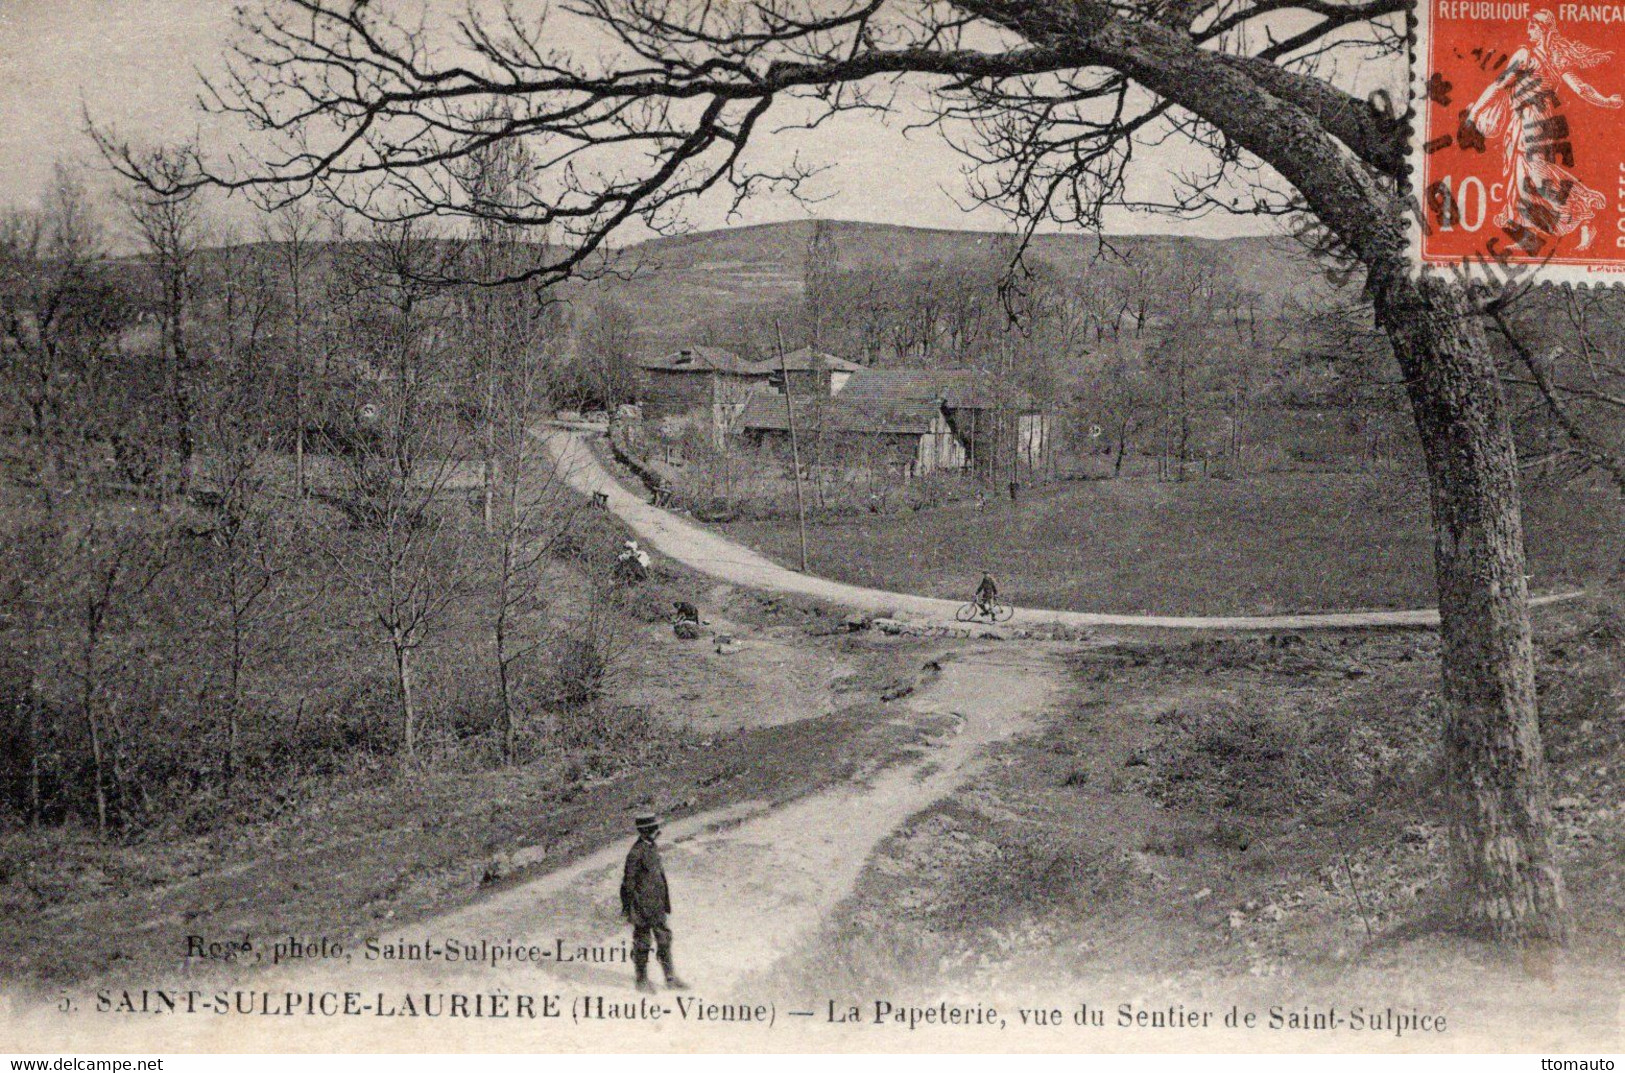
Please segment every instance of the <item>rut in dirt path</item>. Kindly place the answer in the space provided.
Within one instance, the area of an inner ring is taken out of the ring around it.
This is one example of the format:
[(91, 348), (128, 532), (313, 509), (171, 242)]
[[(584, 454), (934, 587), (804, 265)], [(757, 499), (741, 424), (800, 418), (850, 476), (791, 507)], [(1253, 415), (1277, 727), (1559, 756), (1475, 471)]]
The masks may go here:
[[(701, 572), (739, 585), (812, 597), (872, 612), (903, 612), (951, 623), (962, 602), (866, 588), (793, 571), (730, 539), (651, 504), (626, 489), (604, 466), (587, 444), (587, 437), (602, 435), (563, 425), (539, 432), (563, 477), (578, 493), (605, 495), (608, 507), (638, 535), (663, 554)], [(1440, 622), (1437, 609), (1232, 616), (1172, 616), (1081, 612), (1017, 607), (1010, 626), (1131, 627), (1190, 630), (1315, 630), (1384, 627), (1432, 627)], [(1583, 597), (1583, 589), (1531, 598), (1532, 607)]]

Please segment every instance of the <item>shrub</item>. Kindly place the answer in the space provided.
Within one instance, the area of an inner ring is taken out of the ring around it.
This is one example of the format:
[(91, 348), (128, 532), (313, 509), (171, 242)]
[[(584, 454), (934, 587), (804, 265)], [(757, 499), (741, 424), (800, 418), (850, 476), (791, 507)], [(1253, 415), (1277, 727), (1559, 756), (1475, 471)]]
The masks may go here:
[(1378, 694), (1299, 717), (1282, 714), (1262, 715), (1232, 704), (1182, 711), (1163, 722), (1163, 737), (1149, 755), (1152, 765), (1150, 792), (1172, 806), (1202, 810), (1220, 808), (1257, 816), (1285, 815), (1306, 809), (1337, 807), (1384, 798), (1391, 801), (1435, 762), (1438, 750), (1437, 718), (1432, 697)]
[(580, 564), (598, 572), (607, 572), (613, 569), (619, 551), (629, 532), (607, 511), (595, 509), (582, 509), (574, 512), (566, 525), (549, 546), (549, 552), (556, 560)]
[(1605, 649), (1618, 648), (1625, 644), (1625, 604), (1616, 599), (1603, 602), (1597, 608), (1592, 622), (1587, 632), (1587, 636), (1592, 642)]
[(591, 704), (561, 711), (556, 722), (556, 744), (569, 751), (580, 753), (580, 761), (590, 771), (605, 774), (602, 761), (593, 759), (605, 753), (621, 753), (624, 760), (641, 751), (642, 745), (659, 736), (659, 728), (646, 707), (634, 705), (611, 706), (603, 704)]
[(562, 624), (541, 653), (541, 669), (538, 693), (545, 706), (561, 712), (571, 712), (592, 707), (600, 701), (610, 686), (618, 670), (622, 654), (620, 641), (611, 612), (595, 603), (579, 616)]

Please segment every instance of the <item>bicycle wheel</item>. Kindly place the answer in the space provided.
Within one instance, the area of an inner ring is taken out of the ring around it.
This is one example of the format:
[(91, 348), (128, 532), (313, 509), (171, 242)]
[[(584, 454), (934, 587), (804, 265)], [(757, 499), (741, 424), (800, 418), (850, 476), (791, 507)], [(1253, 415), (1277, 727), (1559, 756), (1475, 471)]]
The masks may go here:
[(992, 619), (996, 622), (1004, 622), (1008, 621), (1013, 617), (1014, 609), (1012, 605), (994, 605), (992, 612)]
[(980, 608), (975, 602), (964, 604), (956, 611), (956, 621), (963, 622), (967, 622), (972, 621), (980, 617), (981, 613)]

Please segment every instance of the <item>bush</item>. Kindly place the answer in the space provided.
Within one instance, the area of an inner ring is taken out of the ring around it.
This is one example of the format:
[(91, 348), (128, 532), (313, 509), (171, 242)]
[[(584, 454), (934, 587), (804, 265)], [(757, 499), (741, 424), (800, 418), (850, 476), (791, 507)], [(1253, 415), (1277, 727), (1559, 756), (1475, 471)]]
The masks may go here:
[(583, 764), (590, 770), (597, 768), (598, 774), (608, 774), (601, 762), (593, 759), (606, 753), (619, 754), (623, 761), (638, 755), (646, 744), (663, 736), (660, 727), (644, 706), (610, 706), (602, 704), (591, 704), (559, 712), (556, 724), (556, 743), (567, 752), (579, 753)]
[(597, 704), (610, 686), (619, 668), (621, 649), (612, 616), (608, 611), (595, 605), (574, 620), (564, 622), (542, 652), (538, 691), (539, 697), (546, 706), (559, 712), (571, 712), (589, 708)]
[(644, 624), (668, 622), (673, 617), (675, 600), (683, 597), (681, 590), (663, 570), (655, 569), (641, 582), (619, 586), (613, 590), (612, 598), (616, 609), (635, 621)]
[(281, 726), (268, 729), (263, 755), (271, 771), (299, 776), (340, 771), (347, 758), (355, 754), (394, 755), (399, 736), (391, 724), (394, 708), (393, 685), (386, 674), (380, 672), (362, 677), (329, 706), (313, 710), (299, 710)]
[(595, 572), (606, 573), (613, 569), (622, 544), (628, 537), (628, 532), (609, 512), (593, 508), (577, 510), (549, 548), (550, 554), (558, 561), (574, 563), (587, 567)]
[(1397, 799), (1397, 792), (1412, 784), (1437, 761), (1438, 719), (1432, 696), (1409, 697), (1380, 694), (1298, 718), (1278, 713), (1266, 717), (1232, 704), (1176, 712), (1159, 721), (1164, 729), (1159, 743), (1147, 754), (1152, 767), (1150, 793), (1170, 805), (1202, 811), (1220, 809), (1258, 816), (1286, 815), (1305, 810), (1346, 807), (1355, 803)]

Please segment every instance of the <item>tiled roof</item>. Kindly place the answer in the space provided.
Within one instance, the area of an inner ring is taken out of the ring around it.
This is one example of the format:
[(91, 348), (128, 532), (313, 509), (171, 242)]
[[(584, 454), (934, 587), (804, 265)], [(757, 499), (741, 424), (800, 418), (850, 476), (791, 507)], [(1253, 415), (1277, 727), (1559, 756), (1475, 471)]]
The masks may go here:
[[(863, 371), (865, 367), (854, 362), (804, 346), (784, 355), (782, 366), (793, 371), (809, 371), (819, 368), (856, 373)], [(751, 368), (752, 372), (764, 375), (778, 373), (781, 369), (781, 360), (775, 356), (755, 363)]]
[(1010, 404), (1025, 411), (1035, 405), (1029, 393), (1017, 387), (1003, 387), (991, 372), (972, 368), (935, 369), (911, 367), (866, 368), (854, 374), (843, 389), (842, 398), (896, 400), (940, 399), (948, 409), (991, 409)]
[(752, 365), (730, 351), (718, 347), (704, 346), (690, 346), (662, 356), (640, 358), (637, 364), (644, 369), (680, 372), (719, 372), (735, 374), (749, 373)]
[[(820, 431), (867, 433), (928, 434), (941, 410), (934, 400), (849, 400), (843, 395), (830, 398), (795, 398), (795, 417), (798, 433), (815, 434)], [(763, 393), (750, 396), (740, 420), (741, 427), (762, 431), (787, 431), (788, 413), (784, 395)]]

